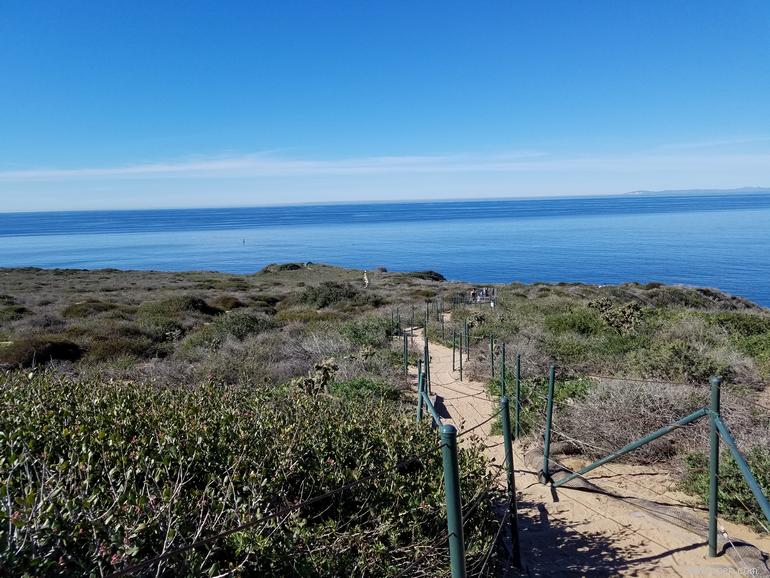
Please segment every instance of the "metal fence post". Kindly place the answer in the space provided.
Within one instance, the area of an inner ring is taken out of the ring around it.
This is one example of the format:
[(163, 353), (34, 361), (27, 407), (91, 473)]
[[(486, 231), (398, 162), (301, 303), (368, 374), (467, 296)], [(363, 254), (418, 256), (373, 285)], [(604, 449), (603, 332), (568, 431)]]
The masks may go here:
[(501, 393), (502, 397), (507, 395), (506, 391), (507, 387), (506, 380), (506, 344), (504, 342), (502, 345), (501, 358), (500, 365), (501, 363), (500, 373)]
[(470, 348), (470, 334), (469, 327), (467, 321), (465, 323), (465, 328), (466, 350), (466, 361), (469, 360)]
[(443, 424), (440, 429), (442, 444), (442, 450), (444, 474), (444, 483), (451, 571), (452, 578), (466, 578), (466, 568), (462, 513), (457, 454), (457, 430), (453, 425)]
[(431, 394), (430, 377), (430, 358), (429, 343), (426, 334), (424, 345), (424, 365), (426, 377), (425, 384), (425, 388), (429, 395)]
[(456, 332), (455, 328), (453, 328), (452, 339), (452, 371), (455, 371), (456, 361)]
[(414, 335), (415, 313), (415, 308), (413, 303), (411, 306), (411, 312), (410, 333), (410, 340), (412, 347), (414, 344)]
[(490, 337), (490, 356), (491, 376), (493, 380), (495, 376), (495, 370), (494, 347), (494, 338), (491, 334)]
[(515, 366), (515, 439), (519, 439), (520, 435), (520, 413), (521, 407), (520, 400), (521, 378), (521, 356), (517, 352)]
[(417, 407), (416, 420), (418, 423), (422, 421), (423, 407), (422, 393), (423, 389), (423, 376), (421, 372), (418, 374), (417, 397)]
[(463, 379), (463, 338), (461, 334), (460, 338), (459, 351), (459, 373), (460, 381), (464, 380)]
[(552, 417), (554, 393), (555, 371), (555, 367), (552, 363), (549, 370), (549, 376), (548, 393), (546, 413), (546, 423), (544, 437), (544, 462), (541, 483), (545, 484), (550, 480), (549, 467), (550, 439), (551, 433)]
[(503, 395), (500, 400), (501, 406), (501, 418), (504, 441), (505, 459), (505, 464), (507, 475), (507, 485), (509, 496), (514, 486), (511, 433), (509, 407), (509, 401), (507, 396)]
[(406, 331), (403, 334), (403, 359), (404, 375), (407, 376), (408, 374), (408, 337)]
[(718, 481), (719, 459), (719, 436), (716, 424), (716, 420), (720, 412), (720, 394), (721, 378), (715, 376), (710, 378), (711, 392), (709, 421), (710, 425), (710, 448), (709, 471), (709, 531), (708, 535), (709, 547), (709, 556), (714, 558), (717, 554), (717, 526), (718, 504)]
[(512, 554), (514, 568), (521, 568), (521, 560), (518, 533), (516, 494), (514, 471), (509, 404), (509, 399), (504, 395), (501, 399), (501, 414), (505, 454), (505, 462), (507, 473), (507, 487), (509, 503), (509, 512), (513, 551)]

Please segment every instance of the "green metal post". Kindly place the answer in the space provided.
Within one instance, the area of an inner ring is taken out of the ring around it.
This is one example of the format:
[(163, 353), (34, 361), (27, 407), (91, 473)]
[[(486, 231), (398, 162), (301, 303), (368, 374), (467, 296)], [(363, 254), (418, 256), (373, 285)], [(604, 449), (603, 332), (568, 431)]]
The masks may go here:
[(710, 411), (709, 415), (710, 429), (709, 487), (709, 530), (708, 534), (709, 548), (709, 557), (717, 557), (717, 527), (718, 505), (718, 481), (719, 459), (719, 435), (716, 422), (720, 412), (720, 401), (721, 378), (713, 376), (710, 380), (711, 390)]
[(550, 480), (549, 467), (550, 440), (551, 434), (552, 419), (554, 392), (555, 376), (555, 367), (552, 363), (549, 370), (549, 376), (548, 393), (546, 413), (546, 421), (544, 437), (544, 463), (542, 472), (543, 476), (542, 483), (546, 483)]
[(493, 380), (495, 376), (495, 370), (494, 347), (494, 337), (490, 335), (490, 356), (491, 376)]
[(460, 381), (464, 380), (463, 379), (463, 338), (461, 334), (460, 338), (459, 351), (459, 373)]
[(414, 345), (414, 336), (415, 314), (415, 308), (413, 303), (411, 306), (411, 315), (410, 332), (410, 336), (411, 344)]
[(512, 555), (514, 568), (521, 568), (521, 562), (517, 515), (516, 491), (515, 484), (511, 430), (509, 406), (509, 399), (504, 395), (501, 399), (501, 416), (504, 441), (505, 459), (505, 463), (507, 475), (507, 489), (509, 501), (509, 515), (513, 550)]
[(400, 311), (400, 307), (397, 307), (396, 310), (397, 321), (398, 329), (401, 330), (401, 324)]
[(403, 359), (404, 375), (407, 376), (408, 374), (408, 337), (405, 331), (403, 337)]
[(452, 578), (467, 578), (466, 569), (462, 514), (457, 453), (457, 429), (451, 424), (441, 425), (440, 432), (441, 437), (444, 473), (444, 483), (446, 504), (451, 573)]
[(501, 393), (502, 397), (507, 395), (506, 388), (507, 390), (506, 377), (506, 345), (504, 342), (502, 345), (501, 358), (500, 362), (501, 366), (500, 371)]
[(426, 334), (424, 345), (424, 364), (426, 376), (425, 388), (428, 393), (431, 394), (430, 379), (430, 358), (429, 343)]
[(715, 421), (718, 430), (723, 440), (728, 447), (745, 479), (761, 508), (766, 519), (770, 522), (770, 502), (763, 492), (761, 487), (751, 471), (745, 459), (739, 450), (732, 435), (726, 425), (722, 421), (718, 416)]
[(511, 430), (510, 424), (509, 401), (507, 396), (502, 396), (500, 401), (501, 405), (501, 418), (504, 443), (505, 463), (507, 478), (507, 487), (509, 495), (515, 495), (514, 476), (513, 468)]
[(466, 354), (466, 361), (469, 360), (470, 346), (470, 333), (467, 321), (466, 320), (465, 324)]
[(521, 405), (520, 401), (521, 379), (521, 356), (517, 352), (515, 366), (515, 439), (519, 439), (520, 435), (520, 415)]
[(417, 407), (416, 420), (418, 423), (421, 422), (423, 413), (423, 398), (422, 394), (423, 390), (423, 378), (422, 373), (419, 373), (418, 379), (417, 392)]
[(455, 328), (453, 328), (452, 339), (452, 360), (453, 364), (452, 367), (452, 371), (455, 371), (456, 361), (456, 332)]

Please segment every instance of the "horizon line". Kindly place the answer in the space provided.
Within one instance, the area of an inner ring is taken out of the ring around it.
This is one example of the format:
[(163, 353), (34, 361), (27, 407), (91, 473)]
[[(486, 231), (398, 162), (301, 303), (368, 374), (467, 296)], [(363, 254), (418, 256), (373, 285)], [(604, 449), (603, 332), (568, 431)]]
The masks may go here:
[(357, 205), (410, 204), (433, 204), (467, 202), (513, 201), (582, 199), (616, 197), (628, 197), (648, 195), (667, 196), (708, 196), (715, 193), (770, 194), (770, 187), (758, 186), (743, 186), (727, 188), (639, 190), (618, 193), (593, 193), (547, 194), (518, 196), (456, 197), (404, 199), (343, 200), (252, 204), (189, 206), (173, 206), (122, 208), (104, 208), (65, 210), (0, 211), (0, 215), (31, 214), (131, 212), (156, 211), (185, 211), (208, 210), (255, 209), (294, 207), (305, 207), (338, 205), (342, 206)]

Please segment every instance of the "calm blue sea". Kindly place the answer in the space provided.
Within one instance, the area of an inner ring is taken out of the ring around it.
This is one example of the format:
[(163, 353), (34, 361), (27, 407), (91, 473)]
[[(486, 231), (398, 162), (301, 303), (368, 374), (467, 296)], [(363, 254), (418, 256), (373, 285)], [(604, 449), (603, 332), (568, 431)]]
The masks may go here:
[(703, 195), (631, 195), (589, 198), (391, 203), (216, 209), (0, 214), (0, 268), (21, 266), (163, 270), (214, 270), (250, 274), (271, 262), (314, 261), (358, 268), (384, 266), (391, 270), (436, 270), (451, 279), (484, 282), (580, 281), (594, 283), (645, 282), (656, 281), (714, 287), (770, 305), (770, 194), (733, 192)]

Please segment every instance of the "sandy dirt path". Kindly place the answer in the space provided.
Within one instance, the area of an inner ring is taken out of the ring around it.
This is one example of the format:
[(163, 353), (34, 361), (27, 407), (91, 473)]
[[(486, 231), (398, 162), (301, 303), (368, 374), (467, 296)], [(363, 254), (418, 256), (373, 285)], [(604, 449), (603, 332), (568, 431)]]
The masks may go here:
[[(566, 488), (555, 491), (538, 483), (536, 469), (525, 465), (524, 450), (517, 442), (514, 447), (516, 484), (519, 495), (519, 521), (523, 560), (532, 576), (745, 576), (728, 557), (708, 558), (706, 537), (676, 526), (676, 515), (684, 511), (705, 521), (704, 512), (679, 506), (679, 502), (688, 502), (688, 497), (671, 489), (675, 483), (668, 474), (651, 468), (615, 464), (595, 470), (587, 478), (603, 488), (626, 497), (643, 498), (671, 506), (664, 509), (675, 523), (668, 523), (640, 506), (611, 496)], [(452, 349), (431, 341), (430, 348), (431, 387), (444, 422), (455, 424), (461, 433), (486, 421), (498, 408), (488, 396), (485, 383), (459, 379), (459, 373), (452, 368)], [(505, 462), (501, 436), (490, 436), (491, 422), (473, 430), (488, 447), (487, 452), (499, 465)], [(732, 540), (745, 540), (765, 551), (770, 551), (770, 541), (743, 527), (722, 523)], [(422, 332), (415, 331), (414, 346), (419, 348), (423, 342)], [(586, 464), (577, 460), (565, 462), (572, 469)]]

